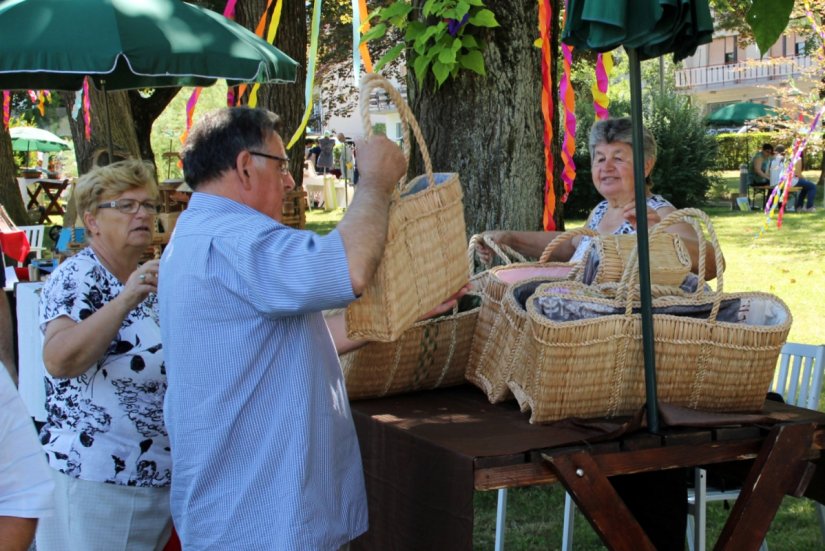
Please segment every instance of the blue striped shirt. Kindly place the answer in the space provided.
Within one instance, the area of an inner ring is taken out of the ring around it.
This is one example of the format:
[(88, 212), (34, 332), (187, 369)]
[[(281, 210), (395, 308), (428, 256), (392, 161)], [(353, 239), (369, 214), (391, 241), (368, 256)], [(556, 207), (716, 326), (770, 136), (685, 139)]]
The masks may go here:
[(291, 229), (244, 205), (218, 196), (196, 192), (179, 220), (161, 262), (159, 296), (168, 381), (164, 413), (172, 447), (173, 467), (171, 506), (176, 528), (186, 550), (212, 549), (335, 550), (367, 529), (367, 508), (359, 449), (337, 354), (320, 311), (341, 307), (354, 299), (344, 247), (337, 230), (322, 238), (311, 232)]

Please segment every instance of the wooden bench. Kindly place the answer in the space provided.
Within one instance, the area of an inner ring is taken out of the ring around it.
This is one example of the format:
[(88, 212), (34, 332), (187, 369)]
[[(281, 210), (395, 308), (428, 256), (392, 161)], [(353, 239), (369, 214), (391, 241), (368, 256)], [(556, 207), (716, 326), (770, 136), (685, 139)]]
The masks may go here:
[[(749, 187), (749, 198), (753, 210), (764, 210), (767, 200), (769, 194), (772, 189), (770, 185), (764, 184), (755, 185), (751, 184)], [(802, 186), (794, 186), (790, 188), (788, 195), (789, 197), (789, 204), (793, 205), (795, 203), (791, 199), (795, 200), (796, 195), (795, 194), (802, 190)], [(762, 205), (761, 209), (756, 209), (756, 196), (761, 193), (762, 197)]]

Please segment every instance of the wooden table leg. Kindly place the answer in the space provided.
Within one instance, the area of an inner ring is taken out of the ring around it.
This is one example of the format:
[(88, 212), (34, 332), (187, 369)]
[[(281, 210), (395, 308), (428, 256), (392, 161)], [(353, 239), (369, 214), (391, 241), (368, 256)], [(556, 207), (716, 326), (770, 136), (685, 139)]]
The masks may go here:
[(582, 512), (609, 549), (616, 551), (655, 551), (653, 544), (589, 453), (582, 451), (559, 455), (542, 455), (547, 460)]
[(766, 439), (743, 484), (739, 495), (714, 549), (718, 551), (737, 551), (758, 550), (764, 538), (785, 494), (790, 491), (798, 492), (800, 483), (807, 470), (808, 463), (804, 458), (811, 445), (815, 428), (815, 424), (793, 424), (774, 427)]

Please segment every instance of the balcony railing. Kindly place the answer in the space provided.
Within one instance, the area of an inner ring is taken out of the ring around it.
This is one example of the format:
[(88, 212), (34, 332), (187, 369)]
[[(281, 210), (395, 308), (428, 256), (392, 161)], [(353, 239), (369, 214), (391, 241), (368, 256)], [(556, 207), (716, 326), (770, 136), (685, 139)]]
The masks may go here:
[(677, 70), (675, 76), (675, 85), (677, 89), (698, 89), (719, 87), (734, 84), (757, 84), (799, 75), (803, 69), (810, 67), (812, 63), (811, 56), (796, 56), (770, 62), (760, 62), (748, 61), (730, 64), (718, 65)]
[[(382, 90), (377, 90), (371, 95), (369, 104), (370, 106), (370, 111), (375, 112), (387, 112), (396, 111), (397, 109), (394, 103), (390, 101), (388, 95)], [(406, 102), (407, 96), (407, 91), (406, 86), (399, 86), (399, 92)]]

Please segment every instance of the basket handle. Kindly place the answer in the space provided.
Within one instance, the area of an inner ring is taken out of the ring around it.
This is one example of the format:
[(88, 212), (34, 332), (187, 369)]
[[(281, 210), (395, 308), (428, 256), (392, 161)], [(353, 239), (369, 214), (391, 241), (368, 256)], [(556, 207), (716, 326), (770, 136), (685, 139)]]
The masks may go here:
[(600, 235), (598, 231), (587, 227), (582, 227), (563, 232), (552, 240), (546, 247), (539, 258), (538, 263), (545, 263), (549, 262), (550, 257), (557, 247), (563, 243), (569, 241), (578, 236), (584, 236), (597, 237)]
[[(382, 76), (376, 73), (367, 73), (362, 79), (359, 94), (359, 106), (365, 135), (364, 140), (368, 141), (373, 134), (369, 110), (371, 93), (377, 89), (383, 89), (388, 95), (390, 99), (396, 106), (401, 120), (403, 131), (403, 151), (408, 164), (411, 156), (411, 149), (409, 136), (411, 131), (419, 147), (424, 163), (429, 188), (435, 186), (431, 159), (419, 126), (410, 108), (404, 99), (394, 86)], [(399, 197), (409, 184), (403, 177), (395, 191), (395, 196)]]
[(477, 249), (477, 245), (482, 244), (489, 248), (507, 265), (512, 264), (514, 259), (519, 262), (527, 262), (527, 259), (521, 254), (505, 244), (500, 245), (488, 237), (487, 233), (473, 235), (469, 241), (468, 254), (469, 274), (473, 274), (475, 270), (475, 264)]
[[(660, 223), (655, 226), (651, 235), (662, 233), (669, 227), (679, 223), (689, 223), (697, 234), (699, 251), (697, 288), (694, 295), (699, 296), (704, 292), (706, 269), (705, 263), (706, 245), (705, 231), (713, 249), (717, 268), (716, 289), (713, 294), (713, 307), (708, 321), (715, 322), (721, 302), (724, 285), (724, 260), (715, 230), (708, 216), (702, 210), (690, 208), (676, 210), (665, 217)], [(626, 301), (626, 315), (632, 311), (632, 300), (630, 290), (636, 283), (639, 277), (638, 254), (638, 244), (633, 250), (630, 255), (619, 285), (618, 295), (624, 297)], [(706, 228), (704, 233), (702, 227)]]

